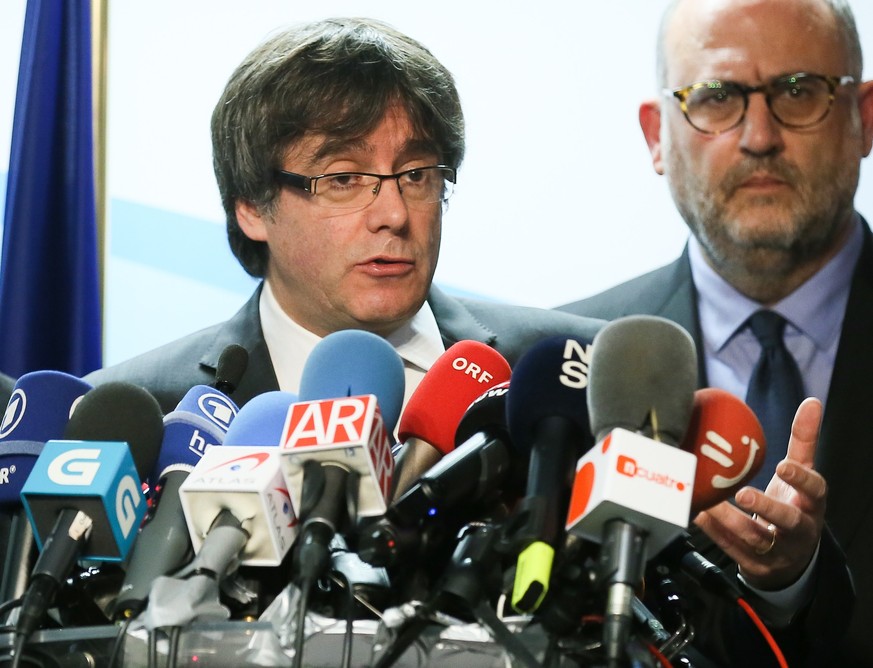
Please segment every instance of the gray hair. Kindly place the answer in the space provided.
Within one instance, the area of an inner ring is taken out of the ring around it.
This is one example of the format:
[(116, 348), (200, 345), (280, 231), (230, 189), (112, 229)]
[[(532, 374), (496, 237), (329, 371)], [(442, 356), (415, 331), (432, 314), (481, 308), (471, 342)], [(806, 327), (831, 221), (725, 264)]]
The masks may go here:
[(417, 139), (431, 147), (443, 163), (457, 169), (463, 158), (465, 148), (463, 115), (453, 76), (423, 45), (386, 24), (371, 19), (337, 18), (296, 26), (274, 36), (252, 51), (232, 74), (212, 114), (213, 165), (225, 213), (229, 246), (246, 271), (257, 278), (265, 275), (269, 253), (266, 243), (249, 239), (240, 228), (235, 211), (238, 200), (252, 203), (263, 212), (271, 215), (279, 190), (272, 173), (281, 167), (287, 149), (309, 132), (327, 135), (331, 141), (355, 141), (375, 129), (389, 106), (398, 103), (407, 111)]

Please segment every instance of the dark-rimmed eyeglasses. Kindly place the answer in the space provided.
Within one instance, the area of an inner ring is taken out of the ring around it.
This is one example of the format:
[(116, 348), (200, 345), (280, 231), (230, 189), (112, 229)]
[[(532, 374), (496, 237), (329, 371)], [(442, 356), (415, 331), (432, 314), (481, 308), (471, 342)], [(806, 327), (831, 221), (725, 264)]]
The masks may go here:
[(754, 93), (763, 93), (771, 115), (784, 127), (795, 129), (809, 128), (823, 121), (831, 109), (837, 87), (855, 83), (854, 76), (832, 76), (809, 73), (797, 73), (778, 77), (760, 86), (750, 86), (730, 81), (711, 80), (698, 82), (675, 89), (664, 89), (664, 94), (677, 98), (687, 122), (698, 131), (708, 134), (719, 134), (735, 128), (743, 122), (749, 105), (749, 96)]
[(307, 176), (278, 169), (275, 174), (278, 183), (310, 193), (315, 204), (331, 209), (352, 210), (364, 208), (376, 200), (385, 179), (394, 179), (406, 204), (412, 206), (446, 202), (453, 193), (456, 180), (456, 170), (442, 164), (411, 169), (388, 175), (359, 172), (344, 172)]

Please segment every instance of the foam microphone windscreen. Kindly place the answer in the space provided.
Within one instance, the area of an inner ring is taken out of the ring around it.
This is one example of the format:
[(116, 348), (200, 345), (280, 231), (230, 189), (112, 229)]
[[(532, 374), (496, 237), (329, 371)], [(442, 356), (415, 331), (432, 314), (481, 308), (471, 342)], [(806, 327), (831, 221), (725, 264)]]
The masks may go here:
[(480, 342), (465, 339), (454, 344), (435, 361), (413, 393), (401, 418), (398, 434), (402, 443), (414, 438), (426, 442), (445, 455), (454, 448), (456, 429), (469, 405), (488, 388), (509, 380), (511, 372), (508, 362), (499, 352)]
[(405, 390), (405, 378), (402, 360), (392, 346), (383, 338), (363, 330), (343, 330), (327, 335), (316, 345), (307, 359), (302, 373), (299, 395), (300, 401), (313, 401), (371, 394), (375, 395), (388, 431), (393, 432), (400, 414)]
[(0, 485), (0, 506), (20, 506), (20, 492), (46, 442), (62, 437), (71, 415), (80, 399), (92, 389), (91, 385), (75, 376), (58, 371), (47, 370), (31, 372), (23, 375), (16, 381), (0, 426), (0, 468), (6, 470)]
[(537, 427), (544, 419), (558, 417), (576, 425), (586, 442), (579, 444), (579, 454), (589, 449), (593, 443), (590, 433), (586, 396), (588, 389), (588, 363), (592, 353), (591, 342), (568, 336), (553, 336), (542, 339), (528, 349), (516, 363), (506, 400), (507, 422), (514, 445), (523, 452), (529, 453), (536, 439)]
[(163, 434), (163, 417), (159, 404), (153, 395), (143, 388), (126, 382), (108, 382), (94, 388), (83, 397), (66, 426), (64, 433), (64, 440), (91, 441), (119, 441), (127, 443), (140, 479), (145, 480), (154, 467), (160, 450)]
[(227, 431), (224, 440), (224, 445), (270, 447), (278, 447), (282, 439), (284, 426), (288, 417), (290, 407), (299, 401), (296, 394), (283, 391), (270, 391), (255, 396), (242, 407)]
[(198, 385), (191, 388), (178, 404), (176, 409), (164, 417), (162, 443), (155, 467), (150, 479), (153, 483), (160, 479), (170, 470), (190, 470), (201, 458), (207, 447), (221, 444), (228, 429), (239, 409), (223, 392), (206, 385)]
[(691, 505), (692, 515), (711, 507), (729, 498), (757, 474), (764, 462), (766, 445), (763, 428), (752, 410), (743, 400), (724, 390), (715, 388), (702, 388), (694, 393), (693, 410), (686, 435), (681, 445), (682, 449), (695, 455), (697, 462)]
[(248, 351), (240, 345), (236, 344), (231, 344), (224, 348), (219, 357), (216, 368), (215, 388), (225, 393), (231, 394), (239, 384), (246, 370), (248, 363)]
[(636, 315), (620, 318), (609, 323), (596, 335), (591, 363), (588, 402), (592, 431), (598, 441), (614, 428), (623, 428), (672, 445), (678, 445), (685, 433), (692, 409), (694, 391), (697, 384), (697, 358), (694, 341), (686, 330), (669, 320), (655, 316)]

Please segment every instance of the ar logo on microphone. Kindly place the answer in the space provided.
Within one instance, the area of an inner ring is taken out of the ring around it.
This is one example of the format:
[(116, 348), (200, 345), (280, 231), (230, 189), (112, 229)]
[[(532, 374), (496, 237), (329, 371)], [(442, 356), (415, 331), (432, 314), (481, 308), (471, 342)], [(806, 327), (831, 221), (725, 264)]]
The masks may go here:
[(117, 489), (115, 503), (116, 516), (124, 538), (127, 538), (136, 523), (137, 517), (137, 509), (142, 500), (142, 494), (140, 486), (131, 475), (126, 475), (120, 482)]
[[(712, 429), (704, 433), (708, 441), (703, 443), (699, 449), (699, 456), (704, 456), (725, 469), (733, 469), (736, 465), (736, 461), (732, 458), (734, 447), (728, 440)], [(755, 439), (747, 435), (743, 435), (740, 441), (747, 451), (746, 461), (742, 464), (741, 469), (737, 475), (729, 478), (720, 474), (713, 475), (711, 482), (712, 486), (717, 489), (727, 489), (739, 483), (751, 470), (760, 446)]]
[(237, 412), (236, 408), (228, 398), (222, 395), (215, 393), (210, 393), (202, 395), (198, 399), (198, 406), (203, 415), (220, 427), (222, 430), (226, 431)]
[(12, 433), (20, 423), (25, 413), (27, 402), (26, 396), (22, 389), (18, 388), (12, 394), (7, 405), (0, 428), (0, 439), (4, 439)]
[(76, 485), (87, 486), (92, 484), (100, 467), (99, 458), (101, 450), (93, 448), (79, 448), (66, 451), (56, 457), (47, 467), (47, 473), (50, 480), (59, 485)]

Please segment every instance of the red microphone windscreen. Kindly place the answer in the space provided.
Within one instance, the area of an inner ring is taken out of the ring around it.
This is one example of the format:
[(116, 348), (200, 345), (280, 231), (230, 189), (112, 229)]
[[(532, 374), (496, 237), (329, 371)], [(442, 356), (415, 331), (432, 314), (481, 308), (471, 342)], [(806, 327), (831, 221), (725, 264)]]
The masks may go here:
[(750, 407), (742, 400), (729, 392), (715, 388), (703, 388), (695, 392), (691, 419), (681, 448), (696, 455), (697, 465), (692, 498), (692, 515), (728, 499), (758, 472), (763, 463), (766, 447), (765, 437), (760, 422)]
[(402, 443), (411, 438), (420, 439), (433, 446), (444, 455), (453, 450), (457, 426), (471, 403), (492, 386), (509, 380), (511, 371), (508, 363), (500, 353), (480, 342), (465, 340), (456, 343), (438, 358), (412, 394), (400, 419), (398, 435)]

